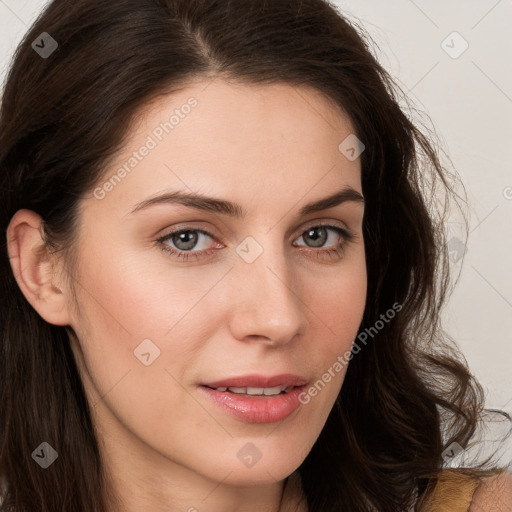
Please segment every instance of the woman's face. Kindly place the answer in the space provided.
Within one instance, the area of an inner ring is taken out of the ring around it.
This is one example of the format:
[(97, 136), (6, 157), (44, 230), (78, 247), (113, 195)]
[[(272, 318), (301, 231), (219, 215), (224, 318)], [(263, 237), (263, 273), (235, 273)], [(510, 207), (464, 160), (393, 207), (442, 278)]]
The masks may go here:
[[(98, 429), (114, 464), (120, 467), (129, 460), (204, 477), (237, 485), (267, 483), (285, 478), (301, 464), (320, 433), (342, 385), (347, 365), (334, 364), (350, 349), (361, 322), (366, 298), (366, 272), (362, 226), (364, 203), (353, 198), (304, 209), (345, 189), (361, 193), (360, 159), (347, 158), (338, 146), (355, 131), (348, 118), (314, 90), (283, 85), (236, 85), (217, 80), (192, 84), (179, 93), (161, 97), (142, 113), (127, 142), (96, 188), (82, 203), (77, 266), (72, 279), (79, 308), (72, 313), (73, 347)], [(186, 194), (190, 199), (170, 200), (174, 193)], [(296, 387), (283, 396), (280, 387)], [(317, 392), (307, 393), (318, 380)], [(166, 194), (169, 198), (147, 202)]]

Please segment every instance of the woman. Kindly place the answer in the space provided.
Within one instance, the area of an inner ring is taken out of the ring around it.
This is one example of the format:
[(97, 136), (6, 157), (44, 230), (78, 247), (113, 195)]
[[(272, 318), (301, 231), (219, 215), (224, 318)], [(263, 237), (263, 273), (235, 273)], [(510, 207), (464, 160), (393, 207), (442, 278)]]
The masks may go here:
[(445, 462), (470, 445), (483, 415), (483, 392), (441, 329), (439, 314), (449, 282), (442, 217), (429, 209), (425, 183), (431, 180), (452, 193), (433, 146), (400, 109), (392, 80), (373, 58), (359, 33), (323, 0), (217, 0), (80, 0), (70, 3), (52, 1), (21, 43), (6, 83), (0, 119), (1, 224), (7, 233), (1, 262), (2, 304), (1, 428), (0, 469), (7, 485), (2, 510), (87, 511), (325, 511), (479, 510), (510, 502), (510, 482), (497, 463), (447, 471)]

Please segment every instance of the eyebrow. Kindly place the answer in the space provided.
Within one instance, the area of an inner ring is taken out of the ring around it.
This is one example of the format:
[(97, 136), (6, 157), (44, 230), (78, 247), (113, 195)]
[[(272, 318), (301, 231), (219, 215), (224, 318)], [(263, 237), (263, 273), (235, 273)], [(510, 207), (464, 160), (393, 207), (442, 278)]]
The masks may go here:
[[(246, 216), (246, 212), (241, 205), (230, 201), (188, 192), (176, 192), (168, 192), (139, 202), (131, 212), (131, 214), (157, 204), (177, 204), (201, 210), (225, 215), (236, 218), (241, 218)], [(301, 208), (300, 215), (303, 216), (334, 207), (347, 202), (352, 202), (364, 204), (365, 200), (361, 194), (350, 186), (346, 187), (329, 196), (307, 204)]]

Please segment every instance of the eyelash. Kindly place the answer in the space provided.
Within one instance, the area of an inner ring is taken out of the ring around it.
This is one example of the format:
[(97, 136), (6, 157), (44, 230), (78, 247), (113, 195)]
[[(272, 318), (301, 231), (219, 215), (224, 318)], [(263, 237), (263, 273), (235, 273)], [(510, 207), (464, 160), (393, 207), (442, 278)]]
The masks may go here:
[[(185, 227), (171, 232), (156, 240), (164, 252), (169, 253), (173, 256), (184, 261), (197, 260), (208, 256), (218, 249), (211, 249), (200, 251), (181, 251), (168, 246), (164, 242), (174, 236), (181, 233), (190, 231), (200, 233), (206, 235), (211, 238), (216, 239), (213, 235), (204, 230), (196, 228), (189, 228)], [(317, 258), (325, 256), (331, 259), (340, 258), (343, 253), (346, 246), (355, 239), (355, 235), (348, 230), (335, 225), (321, 223), (310, 226), (303, 232), (301, 236), (308, 231), (317, 228), (329, 228), (333, 230), (342, 237), (342, 241), (337, 247), (330, 249), (318, 249), (310, 248), (306, 252), (313, 252)]]

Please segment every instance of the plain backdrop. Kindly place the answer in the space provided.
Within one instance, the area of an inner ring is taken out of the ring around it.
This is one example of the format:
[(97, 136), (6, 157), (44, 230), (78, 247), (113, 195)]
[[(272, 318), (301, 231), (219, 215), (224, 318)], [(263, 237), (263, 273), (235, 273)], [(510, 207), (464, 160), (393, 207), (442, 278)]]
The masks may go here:
[[(479, 378), (487, 393), (487, 405), (512, 412), (512, 174), (512, 46), (509, 35), (512, 24), (512, 2), (508, 0), (397, 0), (384, 2), (380, 0), (337, 0), (336, 4), (344, 14), (364, 27), (377, 45), (375, 52), (379, 60), (397, 81), (414, 105), (430, 117), (445, 150), (464, 183), (470, 203), (470, 233), (466, 246), (461, 236), (459, 219), (454, 217), (449, 222), (451, 260), (455, 273), (461, 272), (458, 283), (443, 313), (446, 328), (462, 349), (474, 374)], [(2, 82), (13, 53), (21, 38), (47, 2), (43, 0), (0, 0), (0, 78)]]

